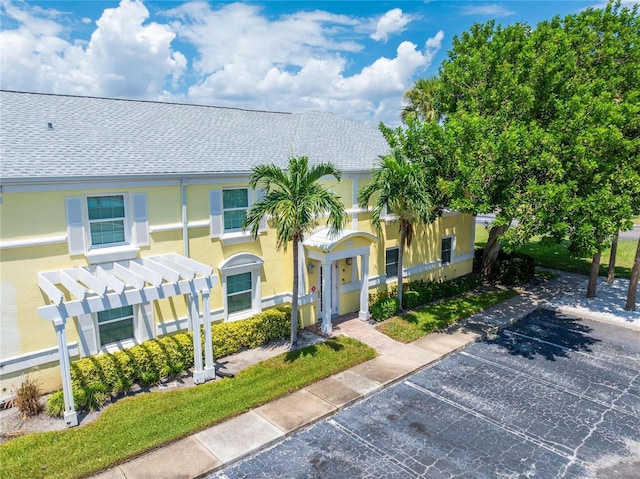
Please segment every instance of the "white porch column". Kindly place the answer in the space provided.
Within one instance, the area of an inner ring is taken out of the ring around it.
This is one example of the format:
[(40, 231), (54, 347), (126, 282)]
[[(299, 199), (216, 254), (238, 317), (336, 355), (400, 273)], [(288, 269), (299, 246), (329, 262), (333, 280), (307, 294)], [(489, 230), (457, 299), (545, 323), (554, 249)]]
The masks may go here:
[(200, 384), (205, 382), (205, 373), (203, 367), (201, 341), (201, 327), (199, 309), (199, 302), (198, 293), (195, 292), (188, 295), (189, 307), (192, 324), (192, 328), (194, 352), (194, 366), (193, 379), (195, 384)]
[(369, 293), (369, 289), (368, 285), (369, 279), (369, 254), (361, 255), (361, 279), (360, 298), (360, 302), (359, 319), (366, 321), (369, 319), (368, 297)]
[(323, 286), (323, 313), (321, 330), (323, 334), (328, 335), (332, 333), (332, 323), (331, 319), (332, 309), (331, 299), (332, 281), (332, 275), (331, 262), (323, 262), (323, 276), (321, 279)]
[(205, 380), (215, 379), (215, 367), (213, 354), (211, 325), (210, 306), (210, 291), (202, 291), (202, 303), (203, 315), (204, 331), (205, 353), (205, 367), (204, 372)]
[(70, 366), (70, 358), (67, 344), (65, 324), (67, 319), (61, 316), (54, 321), (58, 345), (59, 360), (62, 379), (63, 392), (65, 407), (64, 415), (65, 423), (67, 427), (77, 426), (79, 424), (74, 405)]

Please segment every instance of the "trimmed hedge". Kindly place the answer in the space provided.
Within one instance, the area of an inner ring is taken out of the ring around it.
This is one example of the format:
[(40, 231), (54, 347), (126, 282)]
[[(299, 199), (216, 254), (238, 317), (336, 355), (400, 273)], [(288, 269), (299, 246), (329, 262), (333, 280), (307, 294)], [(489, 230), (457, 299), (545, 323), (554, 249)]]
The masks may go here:
[[(71, 363), (71, 372), (74, 401), (77, 410), (96, 410), (114, 397), (127, 392), (136, 384), (146, 387), (156, 385), (163, 379), (181, 374), (193, 366), (193, 336), (190, 331), (169, 336), (145, 341), (140, 344), (124, 350), (83, 358)], [(216, 324), (211, 327), (214, 359), (232, 354), (246, 348), (255, 348), (269, 341), (288, 337), (290, 333), (291, 315), (291, 307), (281, 307), (264, 311), (246, 320)], [(63, 391), (58, 391), (51, 395), (47, 403), (47, 412), (53, 416), (61, 416), (64, 411)], [(200, 340), (204, 342), (204, 333)]]
[[(414, 309), (419, 306), (441, 299), (461, 294), (477, 286), (482, 283), (482, 278), (476, 275), (470, 275), (443, 282), (437, 282), (421, 280), (411, 282), (403, 285), (403, 307), (406, 309)], [(372, 318), (378, 322), (383, 321), (395, 315), (398, 311), (397, 287), (391, 288), (391, 292), (383, 291), (370, 296), (370, 309)]]

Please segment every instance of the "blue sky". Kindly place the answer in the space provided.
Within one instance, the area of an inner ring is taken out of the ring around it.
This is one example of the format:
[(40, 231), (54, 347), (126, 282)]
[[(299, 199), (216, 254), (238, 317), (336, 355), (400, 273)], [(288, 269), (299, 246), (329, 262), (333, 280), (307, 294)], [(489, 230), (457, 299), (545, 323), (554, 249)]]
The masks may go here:
[(0, 0), (0, 88), (13, 90), (192, 103), (274, 111), (328, 110), (352, 119), (376, 125), (380, 120), (390, 125), (398, 125), (403, 93), (417, 78), (436, 75), (454, 36), (470, 28), (473, 23), (494, 20), (503, 25), (522, 21), (534, 26), (540, 21), (603, 5), (601, 0), (527, 1), (317, 1), (205, 2), (122, 0), (80, 1), (28, 1)]

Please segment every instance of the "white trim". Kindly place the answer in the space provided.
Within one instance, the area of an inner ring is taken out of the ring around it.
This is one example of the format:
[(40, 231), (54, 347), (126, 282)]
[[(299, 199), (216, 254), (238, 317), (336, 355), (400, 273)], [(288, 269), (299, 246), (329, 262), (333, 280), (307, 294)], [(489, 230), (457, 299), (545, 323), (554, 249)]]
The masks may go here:
[(343, 294), (349, 293), (355, 291), (359, 291), (361, 287), (361, 281), (357, 281), (353, 282), (352, 280), (352, 282), (341, 284), (339, 293), (342, 295)]
[[(149, 227), (149, 233), (156, 233), (167, 232), (171, 231), (182, 230), (183, 226), (183, 223), (171, 223), (167, 224), (163, 224)], [(201, 220), (188, 222), (188, 228), (192, 229), (199, 228), (209, 228), (210, 224), (210, 220)]]
[[(59, 354), (57, 346), (49, 348), (43, 349), (2, 359), (0, 362), (0, 374), (5, 375), (26, 370), (27, 369), (59, 361)], [(79, 356), (79, 351), (78, 342), (68, 343), (69, 352), (71, 356)]]
[(0, 241), (0, 250), (7, 249), (49, 245), (66, 243), (68, 237), (65, 233), (64, 235), (48, 236), (9, 241)]
[(240, 230), (241, 231), (235, 231), (224, 233), (219, 237), (225, 245), (237, 244), (249, 242), (253, 241), (252, 235), (248, 232), (244, 232)]
[[(441, 264), (440, 259), (432, 262), (415, 265), (407, 268), (403, 268), (403, 275), (406, 280), (410, 276), (426, 272), (438, 268)], [(396, 278), (392, 278), (395, 280)]]
[[(0, 241), (0, 250), (17, 248), (21, 248), (39, 246), (46, 246), (56, 244), (62, 244), (67, 243), (68, 237), (65, 233), (60, 235), (39, 237), (22, 239), (18, 240)], [(182, 229), (182, 223), (173, 223), (169, 224), (163, 224), (149, 227), (150, 234), (174, 231)], [(188, 229), (209, 228), (209, 220), (190, 221), (188, 224)]]
[(115, 246), (101, 248), (91, 249), (84, 254), (90, 264), (97, 264), (120, 261), (132, 260), (138, 256), (140, 248), (128, 245), (121, 245)]

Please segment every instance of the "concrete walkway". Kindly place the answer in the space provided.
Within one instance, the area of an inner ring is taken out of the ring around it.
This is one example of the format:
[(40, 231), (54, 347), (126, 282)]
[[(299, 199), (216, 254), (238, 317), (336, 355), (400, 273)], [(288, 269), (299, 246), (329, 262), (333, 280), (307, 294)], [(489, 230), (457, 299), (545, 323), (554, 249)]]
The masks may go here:
[(377, 331), (373, 324), (359, 320), (355, 314), (335, 319), (335, 333), (353, 337), (375, 348), (379, 354), (376, 358), (306, 387), (289, 395), (154, 451), (95, 476), (100, 479), (179, 478), (195, 478), (225, 466), (266, 447), (299, 429), (310, 425), (350, 404), (379, 390), (440, 359), (461, 349), (534, 311), (545, 300), (573, 289), (586, 281), (584, 276), (565, 274), (558, 278), (541, 285), (531, 287), (522, 294), (457, 324), (446, 330), (430, 334), (409, 344), (399, 343)]

